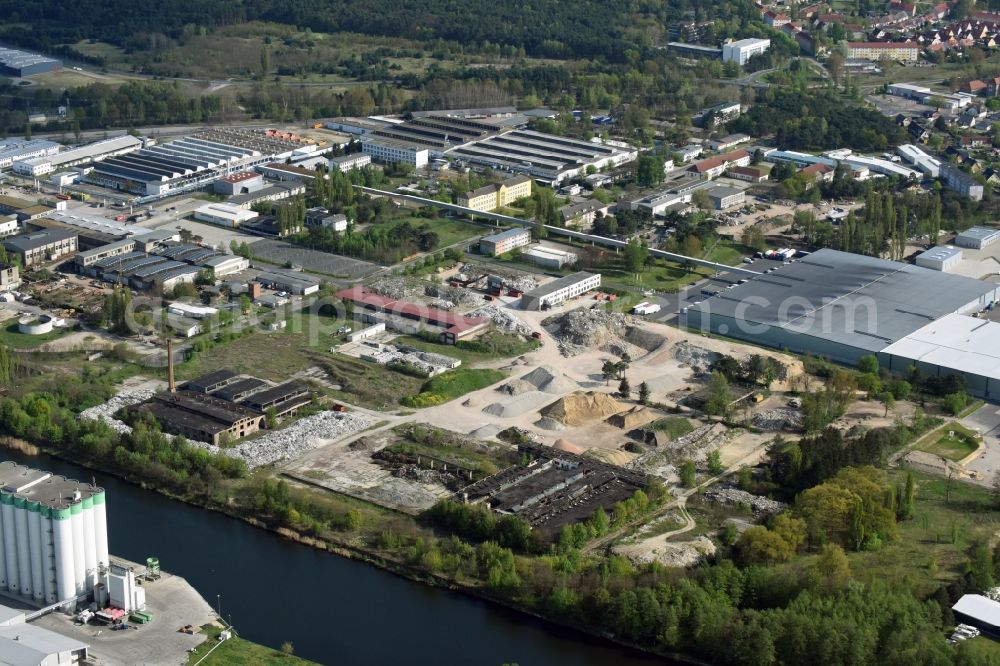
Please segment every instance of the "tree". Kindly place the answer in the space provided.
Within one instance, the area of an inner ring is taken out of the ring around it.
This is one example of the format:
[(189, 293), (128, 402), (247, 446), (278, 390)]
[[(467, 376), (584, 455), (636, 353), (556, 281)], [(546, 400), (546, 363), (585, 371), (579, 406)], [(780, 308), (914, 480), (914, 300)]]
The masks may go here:
[(240, 308), (241, 312), (245, 315), (249, 315), (252, 311), (252, 302), (246, 294), (242, 294), (240, 297)]
[(712, 210), (714, 207), (710, 198), (706, 190), (702, 189), (698, 189), (691, 194), (691, 203), (701, 210)]
[(261, 71), (262, 77), (267, 75), (270, 70), (270, 49), (266, 46), (264, 46), (261, 52), (260, 59)]
[(707, 414), (723, 416), (727, 415), (732, 398), (728, 380), (720, 371), (713, 371), (708, 389), (707, 398), (704, 409)]
[(610, 379), (618, 376), (618, 363), (608, 358), (602, 365), (602, 374), (606, 381), (606, 386), (610, 381)]
[(885, 408), (884, 417), (887, 417), (889, 411), (895, 408), (896, 401), (894, 395), (890, 392), (886, 391), (880, 395), (880, 400), (883, 404)]
[(714, 449), (707, 454), (706, 462), (709, 472), (714, 475), (720, 475), (725, 469), (721, 460), (721, 455), (718, 449)]
[(645, 152), (637, 161), (636, 174), (637, 184), (641, 187), (651, 187), (663, 181), (664, 175), (664, 161), (660, 157)]
[(860, 358), (857, 363), (857, 368), (859, 372), (867, 374), (877, 374), (879, 370), (879, 366), (878, 359), (873, 355), (867, 355)]
[(294, 655), (294, 648), (293, 644), (289, 641), (284, 641), (281, 646), (281, 652), (286, 655)]
[(639, 273), (644, 267), (648, 258), (649, 252), (648, 247), (645, 243), (633, 238), (628, 241), (623, 251), (623, 259), (626, 271), (630, 273)]
[(960, 414), (964, 410), (968, 403), (968, 395), (963, 391), (959, 391), (945, 395), (943, 399), (943, 406), (951, 415), (956, 416)]
[(835, 543), (827, 543), (822, 546), (818, 557), (813, 568), (813, 575), (825, 592), (832, 593), (843, 588), (851, 579), (851, 574), (849, 561), (843, 549)]
[(266, 410), (265, 415), (266, 426), (268, 429), (272, 429), (276, 427), (277, 423), (277, 412), (275, 407), (271, 406)]
[(689, 488), (694, 487), (696, 483), (696, 467), (693, 461), (689, 460), (685, 460), (681, 464), (678, 471), (680, 479), (682, 485)]
[(640, 383), (638, 388), (639, 402), (644, 405), (646, 405), (649, 403), (650, 395), (650, 390), (648, 384), (644, 381)]
[(682, 254), (694, 258), (699, 258), (702, 253), (702, 247), (700, 239), (695, 234), (689, 234), (684, 240), (682, 246)]
[(618, 390), (618, 395), (623, 399), (629, 399), (631, 394), (631, 388), (627, 378), (622, 378), (619, 385)]

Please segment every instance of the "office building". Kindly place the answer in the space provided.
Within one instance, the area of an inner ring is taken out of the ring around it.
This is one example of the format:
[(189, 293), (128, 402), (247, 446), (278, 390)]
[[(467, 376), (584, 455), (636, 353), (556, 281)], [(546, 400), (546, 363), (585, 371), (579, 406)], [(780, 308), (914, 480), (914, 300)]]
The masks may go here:
[(727, 210), (734, 207), (743, 205), (745, 202), (745, 194), (743, 190), (730, 187), (719, 186), (711, 188), (707, 192), (708, 196), (713, 206), (717, 210)]
[(521, 299), (520, 304), (521, 308), (527, 310), (544, 310), (560, 304), (568, 299), (576, 297), (599, 287), (601, 283), (601, 275), (585, 272), (578, 272), (552, 281), (524, 294)]
[(741, 66), (745, 65), (750, 58), (765, 53), (770, 47), (770, 39), (760, 39), (751, 38), (725, 43), (722, 47), (722, 58), (724, 62), (734, 62)]
[(498, 256), (529, 244), (531, 240), (531, 233), (528, 228), (514, 228), (492, 235), (483, 237), (480, 241), (480, 253), (490, 256)]
[(387, 164), (401, 163), (410, 165), (416, 168), (421, 168), (428, 164), (430, 150), (415, 143), (366, 135), (362, 140), (362, 149), (365, 154), (369, 155), (372, 160)]
[(888, 60), (899, 62), (916, 62), (919, 58), (920, 45), (910, 42), (847, 42), (847, 59), (860, 59), (873, 61)]
[(211, 203), (197, 208), (194, 214), (195, 219), (213, 224), (235, 228), (242, 224), (258, 217), (258, 213), (227, 203)]
[(78, 235), (74, 231), (63, 229), (46, 229), (5, 238), (1, 241), (8, 253), (18, 255), (21, 260), (21, 266), (25, 268), (31, 268), (53, 262), (78, 252)]
[(502, 207), (510, 206), (514, 201), (532, 196), (532, 179), (522, 175), (509, 178), (499, 184), (489, 184), (460, 196), (457, 201), (458, 205), (485, 212), (490, 212)]

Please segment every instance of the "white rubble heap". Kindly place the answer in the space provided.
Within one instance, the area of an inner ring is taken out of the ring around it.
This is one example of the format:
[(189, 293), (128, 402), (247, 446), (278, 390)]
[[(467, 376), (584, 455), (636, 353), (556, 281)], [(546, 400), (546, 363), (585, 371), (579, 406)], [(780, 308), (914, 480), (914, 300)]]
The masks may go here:
[(373, 423), (368, 417), (355, 413), (325, 411), (298, 420), (286, 428), (270, 431), (266, 431), (265, 435), (241, 441), (233, 447), (225, 448), (200, 442), (190, 442), (213, 453), (220, 453), (230, 457), (244, 460), (250, 469), (298, 457), (327, 441), (337, 439), (368, 428)]
[(704, 491), (704, 499), (726, 505), (737, 505), (742, 504), (749, 506), (754, 516), (777, 514), (787, 508), (787, 504), (762, 496), (753, 494), (734, 487), (720, 487)]
[[(203, 442), (188, 440), (190, 445), (205, 449), (214, 454), (220, 453), (230, 457), (244, 460), (250, 469), (297, 457), (330, 440), (334, 440), (368, 428), (372, 423), (371, 418), (355, 413), (324, 411), (301, 419), (284, 428), (266, 431), (260, 436), (244, 440), (229, 448), (224, 448)], [(155, 393), (150, 390), (126, 390), (114, 396), (105, 403), (85, 410), (79, 415), (80, 419), (105, 421), (117, 432), (124, 434), (132, 431), (132, 427), (112, 417), (118, 410), (150, 399)]]
[(486, 317), (492, 320), (497, 329), (504, 332), (525, 335), (529, 335), (533, 332), (530, 327), (509, 311), (495, 304), (488, 304), (467, 314), (471, 317)]
[(110, 398), (107, 402), (84, 410), (78, 415), (81, 420), (98, 420), (103, 421), (120, 434), (127, 434), (132, 432), (132, 427), (113, 417), (120, 409), (140, 403), (150, 399), (154, 395), (154, 391), (147, 389), (124, 390)]

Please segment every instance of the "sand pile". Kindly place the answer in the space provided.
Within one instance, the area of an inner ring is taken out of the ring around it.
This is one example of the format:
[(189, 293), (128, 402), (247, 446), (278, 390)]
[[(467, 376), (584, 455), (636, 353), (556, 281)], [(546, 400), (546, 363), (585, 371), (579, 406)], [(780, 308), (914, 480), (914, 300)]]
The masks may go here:
[(553, 448), (562, 451), (579, 455), (583, 454), (585, 450), (579, 446), (565, 439), (560, 438), (553, 444)]
[(605, 419), (626, 409), (625, 406), (606, 393), (592, 392), (573, 393), (560, 399), (541, 410), (542, 415), (555, 419), (567, 426), (574, 427)]
[(501, 430), (499, 426), (493, 424), (489, 424), (480, 427), (469, 432), (468, 435), (476, 439), (482, 440), (483, 439), (494, 439)]
[(557, 372), (552, 366), (544, 365), (536, 368), (522, 377), (521, 381), (528, 383), (534, 388), (541, 391), (549, 393), (560, 394), (568, 393), (578, 389), (578, 385), (563, 374)]
[(632, 430), (652, 419), (654, 415), (646, 407), (640, 406), (636, 406), (626, 411), (613, 415), (606, 420), (611, 425), (626, 430)]
[(513, 397), (505, 401), (498, 401), (486, 406), (482, 410), (484, 413), (501, 418), (513, 418), (532, 411), (544, 404), (551, 396), (533, 390)]
[(626, 451), (592, 448), (587, 453), (587, 455), (601, 461), (614, 465), (623, 466), (636, 457), (637, 455)]

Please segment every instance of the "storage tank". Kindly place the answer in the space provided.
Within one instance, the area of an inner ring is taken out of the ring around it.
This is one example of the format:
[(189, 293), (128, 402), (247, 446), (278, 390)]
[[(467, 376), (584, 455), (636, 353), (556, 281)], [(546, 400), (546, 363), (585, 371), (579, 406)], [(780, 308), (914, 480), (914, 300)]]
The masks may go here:
[(90, 590), (96, 582), (97, 576), (97, 553), (94, 516), (93, 507), (93, 501), (92, 497), (88, 496), (83, 499), (82, 505), (83, 509), (82, 515), (83, 523), (84, 546), (85, 562), (85, 569), (86, 573), (85, 582), (86, 589)]
[[(31, 585), (30, 594), (38, 602), (44, 601), (44, 587), (43, 574), (45, 570), (45, 563), (42, 556), (42, 524), (41, 507), (38, 502), (28, 500), (27, 507), (29, 542)], [(24, 594), (29, 594), (26, 589)]]
[(53, 566), (55, 559), (53, 520), (53, 510), (47, 506), (42, 506), (40, 510), (42, 530), (42, 563), (45, 568), (43, 579), (45, 602), (50, 604), (58, 601), (56, 582), (56, 572)]
[(109, 562), (108, 542), (106, 508), (105, 501), (106, 498), (104, 489), (95, 487), (93, 498), (94, 525), (98, 564), (107, 566)]
[(27, 500), (19, 495), (15, 495), (14, 502), (18, 566), (19, 593), (29, 596), (31, 595), (31, 570), (30, 547), (30, 536), (28, 528), (28, 519)]
[(83, 507), (79, 491), (74, 491), (74, 502), (71, 506), (72, 537), (74, 565), (74, 579), (76, 594), (83, 594), (86, 589), (86, 559), (83, 515)]
[(19, 591), (17, 559), (17, 546), (14, 503), (14, 495), (10, 492), (4, 489), (0, 494), (0, 513), (3, 523), (3, 547), (5, 554), (5, 578), (2, 586), (15, 594)]
[(71, 518), (71, 508), (67, 507), (53, 510), (54, 549), (56, 554), (56, 575), (58, 600), (70, 599), (75, 596), (75, 572), (72, 523)]

